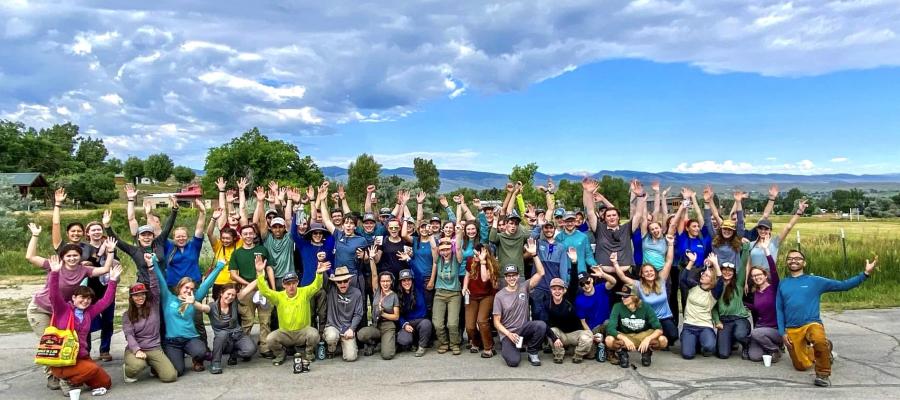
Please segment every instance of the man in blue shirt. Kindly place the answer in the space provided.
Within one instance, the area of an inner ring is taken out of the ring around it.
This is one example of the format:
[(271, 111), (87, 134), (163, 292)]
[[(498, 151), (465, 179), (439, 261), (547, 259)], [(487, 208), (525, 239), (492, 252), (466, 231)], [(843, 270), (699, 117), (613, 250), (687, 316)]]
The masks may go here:
[(783, 339), (796, 370), (804, 371), (815, 365), (816, 377), (814, 381), (815, 386), (827, 387), (831, 385), (830, 381), (832, 357), (832, 343), (826, 337), (820, 314), (820, 298), (823, 293), (830, 292), (846, 291), (860, 285), (873, 273), (878, 260), (877, 254), (872, 262), (866, 260), (865, 271), (844, 281), (840, 281), (804, 274), (805, 256), (800, 250), (791, 250), (786, 257), (790, 276), (780, 281), (776, 301), (776, 308), (779, 333), (783, 335)]

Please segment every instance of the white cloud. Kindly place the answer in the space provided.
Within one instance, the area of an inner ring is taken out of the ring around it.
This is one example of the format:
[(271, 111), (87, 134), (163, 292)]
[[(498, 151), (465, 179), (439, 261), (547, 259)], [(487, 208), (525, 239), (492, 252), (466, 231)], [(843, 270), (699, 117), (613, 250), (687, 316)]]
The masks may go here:
[(206, 72), (198, 77), (199, 80), (212, 86), (231, 88), (240, 91), (244, 91), (268, 101), (279, 103), (285, 102), (289, 99), (299, 99), (304, 97), (306, 90), (303, 86), (295, 85), (288, 85), (280, 87), (274, 87), (265, 85), (249, 79), (243, 78), (220, 71)]
[(845, 157), (835, 157), (830, 160), (830, 162), (835, 163), (841, 163), (849, 161), (849, 158)]
[(99, 34), (92, 32), (81, 32), (76, 35), (74, 39), (74, 43), (70, 45), (70, 51), (77, 55), (87, 55), (92, 53), (94, 46), (109, 46), (113, 41), (119, 37), (119, 32), (114, 31)]
[(324, 121), (322, 118), (315, 116), (314, 111), (311, 107), (293, 108), (283, 108), (269, 109), (253, 106), (248, 106), (243, 109), (248, 113), (261, 115), (265, 117), (271, 117), (283, 122), (298, 121), (310, 124), (320, 124)]
[(106, 103), (117, 106), (121, 106), (122, 105), (124, 101), (121, 96), (120, 96), (116, 93), (110, 93), (100, 97), (100, 100)]
[(707, 173), (711, 172), (720, 173), (731, 173), (746, 174), (750, 173), (763, 174), (778, 173), (807, 174), (826, 173), (832, 171), (828, 168), (823, 168), (817, 167), (811, 160), (805, 159), (793, 163), (773, 164), (759, 164), (755, 165), (749, 162), (728, 160), (720, 162), (708, 160), (690, 163), (680, 163), (674, 170), (675, 172), (686, 173)]

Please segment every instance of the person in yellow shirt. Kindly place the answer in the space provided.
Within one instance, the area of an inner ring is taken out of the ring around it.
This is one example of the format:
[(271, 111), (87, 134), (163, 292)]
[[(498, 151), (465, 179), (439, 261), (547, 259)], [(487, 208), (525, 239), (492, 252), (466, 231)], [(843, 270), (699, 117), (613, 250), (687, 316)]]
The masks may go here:
[(285, 361), (285, 348), (293, 346), (298, 347), (305, 346), (305, 360), (314, 360), (316, 347), (320, 339), (319, 331), (310, 325), (311, 315), (311, 298), (323, 287), (323, 273), (329, 270), (331, 263), (319, 258), (315, 280), (311, 284), (298, 289), (299, 277), (292, 271), (287, 273), (282, 280), (284, 291), (275, 291), (271, 289), (265, 277), (266, 261), (261, 255), (256, 255), (255, 264), (259, 293), (272, 303), (277, 311), (280, 328), (268, 334), (266, 341), (275, 355), (272, 365), (279, 366)]
[(235, 249), (242, 247), (243, 243), (238, 234), (234, 229), (229, 226), (225, 226), (220, 229), (218, 235), (215, 228), (219, 225), (218, 220), (223, 217), (223, 209), (219, 208), (212, 213), (212, 221), (208, 224), (207, 233), (214, 255), (213, 266), (220, 261), (224, 262), (227, 266), (216, 277), (212, 291), (212, 298), (217, 301), (223, 287), (228, 284), (235, 283), (231, 278), (228, 266), (232, 254)]

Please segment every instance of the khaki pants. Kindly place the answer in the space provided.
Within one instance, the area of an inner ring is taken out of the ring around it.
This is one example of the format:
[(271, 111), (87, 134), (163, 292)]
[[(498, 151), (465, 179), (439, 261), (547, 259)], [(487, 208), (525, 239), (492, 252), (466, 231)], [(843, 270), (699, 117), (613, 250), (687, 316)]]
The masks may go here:
[(550, 328), (563, 344), (563, 348), (552, 347), (554, 358), (561, 359), (563, 358), (567, 347), (574, 347), (574, 358), (584, 358), (590, 351), (593, 344), (593, 335), (588, 330), (580, 330), (568, 333), (564, 333), (559, 329), (554, 327)]
[(52, 313), (37, 306), (32, 298), (27, 307), (26, 312), (26, 316), (33, 332), (39, 337), (43, 336), (45, 329), (50, 325)]
[(176, 381), (178, 375), (175, 368), (161, 348), (157, 348), (149, 350), (142, 350), (146, 355), (146, 359), (137, 359), (130, 349), (126, 349), (124, 355), (124, 363), (123, 368), (125, 376), (129, 378), (136, 379), (145, 367), (149, 366), (155, 370), (160, 381), (168, 383)]
[(283, 359), (285, 356), (285, 347), (296, 347), (305, 346), (305, 358), (312, 360), (315, 356), (315, 350), (320, 338), (317, 330), (312, 327), (307, 327), (300, 330), (292, 331), (287, 331), (279, 329), (268, 334), (267, 341), (269, 348), (275, 353), (276, 359)]
[(340, 341), (342, 350), (342, 357), (344, 361), (352, 362), (356, 360), (358, 355), (358, 349), (356, 341), (356, 337), (349, 339), (345, 339), (340, 336), (344, 332), (339, 332), (337, 328), (331, 326), (324, 327), (323, 337), (327, 345), (327, 351), (331, 353), (335, 352), (338, 341)]
[(791, 345), (785, 344), (795, 369), (802, 371), (808, 370), (814, 363), (816, 375), (823, 376), (831, 376), (831, 349), (825, 334), (824, 326), (819, 323), (812, 323), (796, 328), (788, 328), (785, 330), (786, 334), (791, 341)]
[(493, 303), (494, 295), (484, 297), (478, 298), (470, 298), (469, 304), (465, 305), (465, 327), (468, 337), (470, 345), (482, 348), (485, 352), (493, 349), (493, 335), (491, 329), (491, 314)]
[(455, 349), (460, 346), (459, 315), (461, 304), (461, 296), (460, 292), (441, 289), (436, 289), (434, 300), (432, 321), (436, 331), (438, 342), (441, 347)]
[(392, 321), (380, 321), (377, 327), (370, 326), (362, 328), (359, 332), (358, 336), (360, 341), (368, 345), (372, 345), (380, 339), (381, 347), (380, 354), (384, 360), (389, 360), (393, 358), (396, 353), (396, 324)]
[(239, 313), (241, 320), (241, 326), (245, 335), (249, 336), (254, 322), (254, 316), (258, 318), (260, 327), (259, 334), (259, 352), (265, 353), (270, 351), (267, 341), (270, 331), (270, 321), (272, 305), (269, 301), (264, 308), (252, 302), (253, 292), (239, 302)]

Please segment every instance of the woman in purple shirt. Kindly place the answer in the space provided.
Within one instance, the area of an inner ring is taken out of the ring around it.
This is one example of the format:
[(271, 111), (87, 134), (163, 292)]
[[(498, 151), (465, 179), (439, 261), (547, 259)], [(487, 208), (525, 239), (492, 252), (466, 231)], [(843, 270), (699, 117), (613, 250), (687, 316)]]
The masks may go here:
[[(148, 365), (156, 372), (156, 376), (163, 382), (174, 382), (177, 378), (177, 371), (163, 351), (161, 346), (160, 325), (160, 288), (158, 280), (155, 274), (151, 274), (148, 284), (138, 282), (129, 288), (129, 304), (128, 309), (122, 316), (122, 328), (126, 341), (126, 348), (124, 354), (124, 382), (129, 383), (136, 382), (139, 374)], [(151, 259), (153, 253), (145, 253), (144, 257), (149, 269), (154, 268)]]
[(745, 305), (751, 312), (755, 328), (751, 331), (749, 354), (751, 361), (761, 361), (763, 355), (772, 355), (773, 362), (777, 362), (781, 357), (782, 338), (777, 329), (776, 298), (779, 283), (779, 279), (775, 261), (767, 247), (763, 247), (768, 263), (768, 268), (761, 266), (752, 266), (749, 273), (751, 290), (744, 298)]

